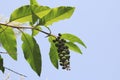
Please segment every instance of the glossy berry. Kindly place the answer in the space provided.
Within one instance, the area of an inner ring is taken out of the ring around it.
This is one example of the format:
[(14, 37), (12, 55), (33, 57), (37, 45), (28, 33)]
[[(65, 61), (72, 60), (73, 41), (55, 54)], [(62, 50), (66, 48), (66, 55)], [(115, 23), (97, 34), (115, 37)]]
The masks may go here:
[(61, 39), (61, 41), (65, 43), (66, 41), (67, 40)]
[(64, 55), (63, 54), (59, 54), (59, 57), (63, 57)]
[(57, 47), (60, 45), (56, 44), (54, 45)]
[(65, 49), (68, 49), (68, 46), (65, 46)]
[(54, 44), (56, 41), (57, 40), (53, 40)]
[(62, 36), (59, 32), (58, 36)]
[(63, 66), (63, 63), (61, 61), (60, 65)]
[(61, 37), (57, 37), (58, 41), (60, 38)]
[(62, 69), (66, 69), (67, 68), (63, 66)]

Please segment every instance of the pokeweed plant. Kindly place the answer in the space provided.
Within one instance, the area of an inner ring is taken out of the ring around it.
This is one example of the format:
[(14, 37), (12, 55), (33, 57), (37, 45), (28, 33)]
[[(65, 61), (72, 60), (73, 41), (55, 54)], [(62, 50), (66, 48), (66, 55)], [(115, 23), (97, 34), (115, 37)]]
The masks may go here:
[[(73, 13), (75, 8), (70, 6), (62, 6), (54, 8), (51, 8), (47, 6), (43, 6), (38, 4), (36, 0), (30, 0), (30, 5), (25, 5), (20, 7), (13, 11), (10, 17), (9, 22), (5, 23), (0, 23), (0, 43), (5, 50), (6, 50), (10, 57), (14, 59), (15, 60), (17, 60), (17, 45), (14, 28), (20, 31), (21, 33), (22, 46), (23, 54), (24, 52), (24, 57), (34, 71), (40, 76), (42, 68), (42, 62), (40, 49), (40, 45), (39, 45), (34, 37), (39, 34), (39, 32), (46, 34), (50, 43), (50, 49), (49, 54), (51, 62), (52, 63), (54, 67), (58, 69), (59, 65), (62, 66), (62, 69), (69, 70), (70, 70), (70, 50), (74, 51), (78, 53), (82, 54), (81, 50), (80, 49), (75, 43), (77, 43), (85, 47), (86, 49), (86, 46), (81, 39), (74, 35), (69, 33), (63, 33), (65, 34), (60, 33), (56, 36), (52, 34), (50, 29), (49, 26), (53, 24), (55, 22), (66, 19), (71, 17)], [(0, 54), (0, 70), (4, 73), (5, 68), (3, 65), (3, 59)], [(14, 23), (28, 24), (30, 26), (26, 26), (14, 25)], [(41, 26), (43, 26), (49, 30), (51, 32), (46, 32), (42, 30)], [(27, 29), (31, 30), (32, 33), (28, 33), (22, 29)]]

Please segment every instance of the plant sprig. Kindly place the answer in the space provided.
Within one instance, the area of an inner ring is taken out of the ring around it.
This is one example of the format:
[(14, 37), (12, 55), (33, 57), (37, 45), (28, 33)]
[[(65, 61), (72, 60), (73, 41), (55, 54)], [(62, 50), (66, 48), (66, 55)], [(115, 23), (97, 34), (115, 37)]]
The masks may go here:
[[(38, 4), (36, 0), (30, 0), (30, 5), (24, 5), (16, 9), (12, 12), (8, 23), (0, 23), (0, 43), (2, 46), (6, 51), (9, 56), (15, 60), (17, 60), (17, 42), (14, 29), (16, 29), (20, 31), (22, 35), (21, 34), (22, 45), (21, 49), (22, 48), (25, 60), (27, 61), (33, 70), (34, 71), (36, 72), (38, 76), (40, 76), (42, 69), (42, 60), (41, 56), (40, 45), (39, 45), (34, 37), (36, 35), (40, 32), (48, 36), (45, 37), (48, 37), (48, 41), (50, 42), (50, 48), (49, 55), (51, 62), (56, 69), (60, 68), (59, 67), (59, 63), (61, 65), (63, 69), (67, 69), (68, 70), (70, 66), (70, 55), (67, 55), (71, 52), (69, 50), (75, 51), (76, 52), (82, 54), (82, 52), (78, 45), (79, 44), (81, 45), (86, 48), (86, 46), (82, 40), (78, 37), (72, 34), (68, 33), (60, 34), (63, 35), (59, 38), (62, 38), (56, 43), (53, 42), (53, 40), (55, 40), (59, 37), (53, 34), (52, 33), (49, 27), (52, 24), (61, 20), (67, 19), (71, 17), (75, 9), (75, 7), (69, 6), (62, 6), (54, 8), (50, 8), (49, 6), (43, 6)], [(3, 73), (5, 68), (5, 67), (3, 65), (3, 59), (1, 56), (2, 53), (5, 53), (1, 51), (0, 58), (0, 69)], [(12, 22), (25, 23), (30, 23), (30, 26), (20, 26), (12, 24), (11, 24)], [(29, 34), (25, 32), (27, 31), (22, 31), (22, 29), (32, 30), (32, 34)], [(49, 31), (50, 32), (43, 31), (40, 26), (45, 26)], [(61, 44), (62, 40), (67, 41), (61, 47)], [(22, 75), (8, 68), (5, 69), (7, 69), (17, 74)], [(65, 61), (62, 60), (64, 60), (63, 58), (65, 57)], [(60, 46), (55, 46), (58, 44)], [(64, 55), (64, 56), (61, 57), (61, 55)], [(65, 55), (63, 53), (67, 54)], [(60, 49), (63, 48), (65, 49)], [(78, 44), (76, 44), (77, 42)]]

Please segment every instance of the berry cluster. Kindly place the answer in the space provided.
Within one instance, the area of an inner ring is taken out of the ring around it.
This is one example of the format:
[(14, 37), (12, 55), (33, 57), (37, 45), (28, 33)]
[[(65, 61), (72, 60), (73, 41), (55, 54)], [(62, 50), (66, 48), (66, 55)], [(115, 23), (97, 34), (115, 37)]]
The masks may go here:
[(57, 48), (59, 58), (59, 62), (62, 67), (62, 69), (70, 70), (70, 52), (68, 46), (65, 45), (66, 41), (67, 40), (61, 39), (62, 34), (61, 36), (60, 32), (55, 40), (52, 41), (56, 44), (55, 45)]

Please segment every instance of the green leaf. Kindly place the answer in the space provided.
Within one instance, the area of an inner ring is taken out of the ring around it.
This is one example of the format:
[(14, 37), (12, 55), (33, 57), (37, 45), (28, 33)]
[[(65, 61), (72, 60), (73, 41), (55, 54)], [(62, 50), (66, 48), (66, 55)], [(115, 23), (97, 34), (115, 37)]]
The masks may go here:
[(3, 59), (0, 54), (0, 69), (4, 74), (4, 70), (5, 70), (3, 66)]
[(49, 42), (51, 43), (50, 50), (49, 54), (51, 62), (56, 69), (58, 69), (58, 54), (57, 49), (52, 41), (54, 39), (51, 37), (49, 37)]
[(47, 6), (41, 6), (33, 5), (32, 7), (32, 11), (33, 11), (35, 15), (37, 15), (40, 19), (50, 12), (51, 9)]
[(35, 24), (35, 26), (39, 24), (38, 21), (39, 23), (39, 18), (31, 9), (32, 17), (32, 25), (34, 26)]
[(69, 49), (79, 53), (82, 54), (82, 53), (79, 47), (75, 44), (71, 42), (67, 42), (66, 44), (69, 48)]
[(72, 43), (76, 42), (80, 44), (86, 48), (86, 46), (81, 39), (74, 35), (73, 34), (65, 33), (66, 34), (62, 34), (62, 38), (63, 38), (70, 41), (70, 42), (74, 42)]
[(29, 5), (24, 5), (26, 6), (23, 6), (17, 9), (11, 14), (10, 18), (10, 22), (14, 21), (19, 22), (29, 22), (30, 21), (31, 22), (32, 21), (31, 14), (31, 9)]
[(30, 0), (30, 5), (39, 5), (36, 0)]
[[(17, 60), (17, 44), (15, 35), (12, 29), (12, 28), (5, 26), (1, 26), (0, 30), (1, 34), (0, 32), (0, 40), (3, 47), (13, 59)], [(3, 32), (1, 32), (1, 31), (2, 31)]]
[(53, 8), (47, 15), (42, 18), (41, 23), (43, 25), (47, 26), (53, 24), (55, 22), (60, 21), (58, 20), (63, 20), (67, 18), (70, 18), (72, 15), (74, 11), (74, 7), (66, 7), (62, 6), (62, 7)]
[[(32, 15), (34, 14), (31, 13), (31, 9), (30, 5), (26, 5), (24, 6), (23, 6), (19, 8), (14, 11), (13, 12), (10, 17), (10, 22), (14, 21), (19, 22), (32, 22)], [(32, 9), (33, 13), (41, 18), (47, 14), (50, 10), (49, 11), (49, 7), (45, 6), (42, 6), (32, 5)]]
[(36, 41), (33, 37), (28, 34), (23, 33), (22, 36), (22, 40), (23, 42), (22, 47), (25, 59), (27, 60), (33, 70), (40, 76), (41, 72), (42, 63), (41, 59), (41, 55), (39, 47)]

